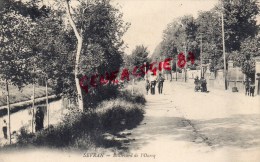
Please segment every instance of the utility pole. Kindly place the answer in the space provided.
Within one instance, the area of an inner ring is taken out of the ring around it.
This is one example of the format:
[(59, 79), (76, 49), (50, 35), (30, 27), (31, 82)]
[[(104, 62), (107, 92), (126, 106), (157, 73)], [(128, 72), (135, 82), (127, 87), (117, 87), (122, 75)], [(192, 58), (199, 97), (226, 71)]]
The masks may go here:
[(134, 79), (132, 79), (132, 87), (131, 94), (134, 95)]
[(226, 74), (227, 72), (226, 67), (226, 63), (225, 48), (225, 40), (224, 25), (224, 13), (223, 15), (224, 9), (224, 4), (222, 4), (222, 10), (221, 14), (222, 22), (222, 38), (223, 48), (223, 52), (224, 66), (224, 76), (225, 86), (225, 90), (227, 90), (227, 78)]
[(146, 75), (147, 77), (146, 73), (147, 69), (146, 64), (146, 62), (144, 62), (145, 67), (145, 71), (144, 80), (146, 80)]
[(8, 128), (9, 142), (11, 145), (11, 123), (10, 112), (10, 108), (9, 93), (9, 89), (7, 79), (6, 80), (6, 93), (7, 93), (6, 97), (7, 101), (8, 113)]
[[(163, 56), (163, 60), (161, 65), (162, 67), (162, 75), (165, 79), (164, 68), (164, 64), (165, 56)], [(167, 77), (167, 79), (168, 79), (168, 78)]]
[(170, 62), (170, 68), (171, 66), (170, 75), (171, 79), (170, 80), (172, 83), (172, 70), (173, 62), (173, 58)]
[(176, 82), (177, 80), (177, 76), (178, 78), (177, 71), (177, 67), (178, 67), (177, 63), (178, 55), (176, 55)]
[[(35, 112), (34, 114), (35, 100), (35, 83), (33, 78), (33, 89), (32, 102), (32, 133), (34, 133), (34, 116)], [(35, 73), (35, 69), (33, 67), (33, 73)]]
[(202, 69), (203, 71), (202, 66), (202, 49), (203, 51), (202, 46), (202, 35), (201, 33), (200, 46), (201, 44), (200, 49), (200, 60), (201, 64), (200, 62), (201, 66), (200, 64), (201, 74), (201, 78), (203, 76), (203, 72)]
[[(48, 103), (49, 105), (48, 98), (48, 79), (46, 76), (45, 81), (46, 88), (45, 86), (46, 90), (46, 102), (47, 116), (47, 127), (49, 130), (49, 108)], [(63, 96), (62, 95), (62, 97), (63, 97)]]
[(164, 70), (163, 65), (164, 67), (164, 61), (162, 61), (162, 58), (164, 59), (164, 55), (163, 57), (161, 55), (160, 58), (159, 65), (160, 63), (159, 67), (160, 65), (162, 70), (161, 73), (163, 77), (164, 75)]
[[(185, 82), (187, 82), (187, 78), (186, 74), (187, 68), (187, 63), (186, 61), (184, 68), (184, 78)], [(185, 44), (185, 51), (184, 49), (185, 53), (185, 59), (187, 62), (187, 53), (186, 49), (187, 51), (186, 42)]]

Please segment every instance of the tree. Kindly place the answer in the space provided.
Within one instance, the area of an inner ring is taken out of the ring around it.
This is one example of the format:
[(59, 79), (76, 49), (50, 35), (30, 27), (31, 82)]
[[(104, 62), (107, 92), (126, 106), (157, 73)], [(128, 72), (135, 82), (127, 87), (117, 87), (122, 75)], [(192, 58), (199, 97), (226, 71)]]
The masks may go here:
[(245, 76), (252, 78), (254, 81), (255, 73), (255, 62), (254, 58), (258, 56), (260, 56), (260, 49), (259, 51), (260, 43), (260, 38), (258, 37), (250, 38), (250, 37), (244, 40), (241, 44), (241, 50), (239, 51), (235, 51), (230, 54), (229, 53), (228, 59), (234, 61), (234, 65), (240, 67), (242, 67), (242, 72), (247, 75)]
[[(211, 70), (215, 70), (223, 68), (223, 63), (219, 61), (221, 60), (222, 62), (222, 57), (223, 53), (222, 49), (222, 45), (221, 24), (221, 20), (219, 15), (214, 9), (209, 11), (200, 12), (198, 18), (196, 19), (196, 23), (198, 26), (197, 43), (198, 41), (201, 47), (201, 43), (202, 43), (202, 49), (203, 53), (201, 53), (202, 59), (211, 59), (212, 61), (211, 66)], [(200, 39), (203, 41), (201, 42), (200, 43)]]
[(249, 37), (255, 37), (258, 33), (259, 27), (256, 23), (256, 16), (258, 15), (259, 11), (258, 1), (256, 0), (231, 0), (227, 1), (221, 0), (221, 5), (216, 7), (216, 10), (220, 10), (221, 12), (221, 7), (222, 3), (224, 7), (225, 28), (226, 42), (226, 46), (227, 52), (236, 51), (236, 50), (240, 50), (241, 44), (243, 41)]
[[(69, 20), (70, 25), (72, 28), (77, 41), (76, 53), (75, 58), (75, 66), (74, 71), (79, 107), (83, 111), (83, 96), (79, 81), (79, 78), (85, 73), (91, 72), (89, 71), (82, 72), (87, 69), (86, 66), (89, 67), (89, 63), (96, 59), (97, 66), (91, 67), (92, 71), (104, 71), (104, 68), (107, 64), (107, 70), (111, 70), (120, 67), (122, 60), (120, 49), (123, 43), (121, 40), (121, 38), (125, 31), (124, 24), (122, 20), (122, 14), (119, 14), (117, 9), (112, 7), (109, 0), (96, 0), (84, 2), (85, 1), (80, 1), (80, 5), (71, 12), (72, 8), (69, 0), (65, 0), (65, 5), (67, 16)], [(82, 62), (84, 68), (80, 68)], [(100, 56), (102, 57), (94, 57), (94, 55)], [(89, 61), (88, 60), (89, 58), (93, 58)]]
[[(174, 21), (167, 25), (167, 27), (163, 32), (163, 39), (157, 47), (154, 52), (152, 56), (153, 59), (159, 58), (163, 56), (163, 57), (168, 58), (172, 58), (176, 61), (177, 55), (181, 52), (188, 52), (188, 51), (192, 52), (195, 56), (195, 58), (198, 58), (199, 54), (198, 48), (198, 44), (196, 41), (197, 32), (197, 28), (198, 28), (194, 18), (189, 15), (185, 15), (187, 16), (184, 16), (174, 20)], [(174, 63), (172, 67), (176, 67), (174, 65)]]
[(127, 28), (124, 23), (122, 19), (122, 13), (117, 9), (110, 4), (111, 1), (103, 0), (101, 1), (97, 1), (93, 4), (89, 4), (89, 8), (82, 7), (85, 8), (85, 14), (78, 20), (82, 20), (82, 24), (85, 24), (83, 30), (83, 35), (85, 42), (83, 48), (82, 58), (80, 63), (85, 69), (81, 69), (80, 73), (84, 74), (89, 75), (94, 73), (105, 74), (105, 72), (111, 72), (119, 69), (123, 62), (123, 55), (122, 48), (123, 42), (121, 39)]
[(73, 29), (75, 35), (77, 39), (77, 45), (75, 58), (75, 67), (74, 71), (76, 87), (77, 91), (77, 97), (78, 101), (79, 109), (83, 111), (84, 107), (82, 95), (82, 91), (80, 85), (78, 76), (79, 72), (79, 63), (82, 50), (83, 42), (82, 32), (83, 32), (82, 26), (77, 27), (75, 21), (73, 19), (71, 11), (70, 0), (65, 0), (65, 5), (66, 11), (69, 21), (70, 24)]
[[(128, 59), (129, 59), (129, 67), (130, 71), (131, 71), (136, 74), (133, 75), (140, 74), (140, 71), (142, 66), (146, 66), (147, 69), (148, 67), (148, 57), (149, 51), (148, 53), (147, 47), (146, 47), (143, 45), (137, 45), (134, 50), (133, 50), (131, 55), (130, 55)], [(142, 75), (142, 78), (145, 74), (142, 73), (141, 77)]]
[(137, 45), (135, 49), (132, 52), (131, 57), (131, 61), (133, 66), (139, 66), (145, 64), (143, 63), (148, 61), (148, 55), (149, 53), (146, 46), (145, 48), (144, 45)]
[[(30, 42), (30, 38), (32, 34), (32, 30), (35, 26), (29, 12), (24, 11), (24, 9), (33, 10), (34, 8), (33, 6), (19, 5), (19, 2), (11, 1), (4, 1), (4, 8), (0, 12), (0, 62), (1, 60), (0, 69), (1, 79), (6, 82), (7, 98), (8, 113), (9, 119), (8, 124), (9, 122), (9, 138), (11, 144), (11, 128), (10, 113), (9, 90), (8, 85), (11, 84), (17, 86), (20, 90), (24, 84), (28, 84), (31, 79), (30, 70), (30, 54), (31, 50), (29, 46)], [(39, 11), (35, 13), (40, 13)]]
[[(200, 55), (204, 59), (208, 60), (208, 58), (212, 60), (211, 66), (211, 70), (223, 69), (223, 60), (221, 24), (220, 14), (223, 10), (224, 14), (225, 40), (226, 46), (226, 52), (230, 53), (234, 51), (241, 51), (241, 43), (249, 37), (254, 38), (258, 33), (259, 27), (256, 23), (256, 16), (259, 12), (259, 8), (256, 0), (249, 1), (245, 0), (228, 0), (230, 1), (219, 0), (219, 4), (209, 11), (199, 12), (198, 19), (193, 19), (192, 16), (184, 16), (171, 22), (163, 32), (163, 40), (158, 47), (152, 56), (153, 58), (157, 57), (161, 55), (175, 57), (180, 51), (184, 51), (185, 46), (188, 51), (192, 51), (196, 58), (195, 64), (200, 64)], [(224, 7), (224, 11), (222, 8), (222, 3)], [(202, 54), (201, 51), (201, 45), (202, 47)]]
[[(68, 98), (75, 97), (74, 89), (70, 88), (76, 84), (72, 81), (65, 89), (66, 81), (71, 78), (72, 73), (71, 62), (71, 58), (69, 57), (75, 44), (67, 38), (67, 34), (64, 25), (60, 12), (51, 10), (44, 17), (40, 17), (34, 20), (35, 26), (32, 30), (31, 41), (29, 46), (31, 50), (30, 57), (31, 68), (30, 66), (33, 89), (33, 108), (34, 106), (34, 102), (35, 84), (37, 84), (37, 81), (44, 81), (46, 89), (46, 103), (48, 119), (49, 124), (48, 103), (48, 87), (50, 87), (55, 91), (57, 95), (61, 95), (62, 97), (67, 96)], [(48, 82), (53, 83), (48, 86)], [(34, 115), (34, 108), (33, 110), (33, 117)]]
[[(40, 77), (48, 77), (53, 76), (55, 67), (54, 66), (58, 61), (56, 54), (60, 54), (59, 49), (64, 49), (62, 44), (56, 43), (65, 39), (56, 39), (63, 34), (59, 34), (61, 27), (61, 20), (57, 21), (54, 15), (50, 15), (50, 9), (45, 6), (38, 7), (37, 1), (33, 1), (24, 3), (20, 1), (6, 0), (4, 3), (4, 8), (1, 12), (1, 36), (1, 78), (6, 80), (6, 88), (8, 91), (8, 84), (17, 85), (20, 90), (24, 84), (34, 83), (32, 84), (35, 85), (36, 79)], [(9, 90), (7, 96), (7, 102), (9, 106)], [(10, 115), (10, 106), (7, 113)], [(32, 121), (32, 130), (33, 128), (33, 119)], [(33, 97), (34, 95), (34, 87), (33, 89)], [(9, 132), (10, 130), (10, 124), (9, 126)]]

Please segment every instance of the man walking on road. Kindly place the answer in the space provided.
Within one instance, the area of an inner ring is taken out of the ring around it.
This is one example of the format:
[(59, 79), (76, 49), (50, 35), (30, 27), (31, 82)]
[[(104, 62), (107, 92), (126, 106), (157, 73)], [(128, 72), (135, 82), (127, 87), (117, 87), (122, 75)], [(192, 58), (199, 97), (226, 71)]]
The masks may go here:
[(247, 78), (244, 84), (245, 84), (245, 95), (249, 95), (250, 90), (249, 92), (250, 88), (250, 77), (248, 80)]
[(155, 93), (156, 79), (156, 77), (153, 72), (150, 77), (150, 81), (151, 87), (150, 86), (151, 90), (151, 94), (154, 95)]
[(150, 88), (150, 83), (148, 79), (146, 79), (146, 85), (145, 83), (146, 90), (147, 96)]
[(165, 79), (163, 77), (161, 73), (160, 73), (157, 79), (158, 83), (158, 90), (159, 94), (162, 94), (163, 88), (163, 83)]

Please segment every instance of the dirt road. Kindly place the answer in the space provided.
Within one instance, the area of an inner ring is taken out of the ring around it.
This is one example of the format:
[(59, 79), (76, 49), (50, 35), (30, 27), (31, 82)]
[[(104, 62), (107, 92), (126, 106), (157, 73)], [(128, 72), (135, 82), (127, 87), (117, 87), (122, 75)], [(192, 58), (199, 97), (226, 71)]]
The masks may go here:
[[(128, 146), (132, 152), (145, 153), (148, 155), (155, 155), (155, 161), (206, 161), (225, 161), (229, 162), (248, 161), (259, 161), (260, 159), (260, 100), (259, 96), (254, 98), (246, 97), (242, 94), (218, 90), (212, 90), (208, 93), (194, 92), (193, 87), (183, 83), (175, 83), (165, 82), (164, 95), (146, 95), (147, 102), (145, 118), (141, 125), (132, 130), (132, 135), (128, 137), (136, 140)], [(148, 157), (152, 161), (154, 156)]]

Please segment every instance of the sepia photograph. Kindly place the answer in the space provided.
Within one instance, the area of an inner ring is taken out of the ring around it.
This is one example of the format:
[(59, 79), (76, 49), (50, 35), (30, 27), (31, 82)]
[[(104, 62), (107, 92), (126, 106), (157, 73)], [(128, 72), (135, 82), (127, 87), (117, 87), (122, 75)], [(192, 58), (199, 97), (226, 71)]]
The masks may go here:
[(0, 162), (148, 162), (260, 162), (260, 0), (0, 0)]

